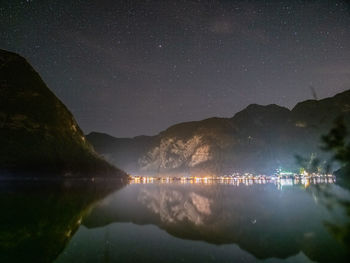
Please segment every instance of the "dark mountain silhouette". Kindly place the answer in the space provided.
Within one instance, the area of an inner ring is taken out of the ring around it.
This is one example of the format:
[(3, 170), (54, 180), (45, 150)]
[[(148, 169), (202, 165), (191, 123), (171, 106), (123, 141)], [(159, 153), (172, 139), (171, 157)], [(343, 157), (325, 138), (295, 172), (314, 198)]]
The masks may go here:
[(83, 176), (90, 175), (116, 175), (125, 176), (125, 173), (109, 164), (96, 153), (86, 139), (71, 113), (65, 106), (48, 88), (39, 75), (24, 58), (14, 53), (0, 50), (0, 165), (0, 169), (12, 173), (17, 172), (34, 173), (38, 176), (37, 172), (54, 173), (69, 175), (79, 175)]
[(111, 193), (117, 191), (124, 186), (119, 180), (107, 179), (109, 180), (99, 179), (93, 182), (88, 180), (80, 179), (72, 180), (67, 180), (51, 181), (46, 180), (34, 181), (2, 181), (0, 188), (0, 204), (3, 210), (0, 220), (0, 262), (53, 262), (69, 242), (79, 227), (83, 219), (96, 204)]
[(333, 97), (320, 100), (308, 100), (297, 104), (292, 110), (276, 105), (269, 105), (265, 106), (253, 104), (236, 114), (231, 118), (212, 118), (204, 120), (177, 124), (171, 127), (155, 136), (143, 136), (132, 138), (115, 138), (111, 136), (95, 132), (86, 136), (96, 150), (113, 163), (131, 172), (154, 173), (185, 172), (206, 174), (211, 173), (222, 174), (226, 173), (239, 172), (272, 173), (278, 168), (297, 171), (300, 167), (295, 160), (295, 155), (301, 155), (308, 158), (320, 158), (320, 168), (326, 166), (329, 156), (320, 149), (320, 138), (329, 131), (335, 119), (340, 115), (344, 116), (346, 123), (350, 124), (350, 89)]

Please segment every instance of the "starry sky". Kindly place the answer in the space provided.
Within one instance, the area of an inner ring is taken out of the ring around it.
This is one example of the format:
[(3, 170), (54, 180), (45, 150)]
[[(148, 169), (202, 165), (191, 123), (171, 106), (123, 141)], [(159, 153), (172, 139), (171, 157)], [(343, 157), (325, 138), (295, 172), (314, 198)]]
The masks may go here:
[(299, 101), (313, 98), (312, 89), (320, 99), (350, 88), (350, 4), (344, 1), (293, 1), (173, 0), (85, 0), (63, 1), (59, 0), (41, 1), (37, 0), (17, 1), (0, 0), (0, 48), (16, 52), (26, 57), (40, 74), (49, 87), (71, 110), (84, 132), (96, 131), (105, 132), (118, 137), (128, 137), (144, 134), (153, 135), (175, 123), (202, 119), (214, 116), (231, 117), (251, 103), (266, 104), (274, 103), (291, 108)]

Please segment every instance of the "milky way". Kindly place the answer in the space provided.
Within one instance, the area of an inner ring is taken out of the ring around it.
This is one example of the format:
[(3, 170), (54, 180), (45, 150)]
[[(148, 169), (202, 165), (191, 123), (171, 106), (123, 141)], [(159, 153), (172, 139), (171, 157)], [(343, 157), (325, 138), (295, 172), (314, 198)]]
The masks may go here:
[(79, 0), (69, 1), (17, 1), (13, 0), (0, 2), (0, 48), (20, 53), (28, 59), (55, 93), (70, 109), (85, 132), (96, 131), (106, 132), (116, 136), (133, 136), (141, 134), (155, 134), (174, 123), (201, 119), (213, 116), (230, 117), (251, 103), (266, 104), (274, 103), (291, 108), (299, 101), (313, 98), (312, 89), (319, 99), (350, 88), (350, 5), (342, 1), (217, 1), (212, 0), (192, 1), (159, 0), (121, 1), (83, 1)]

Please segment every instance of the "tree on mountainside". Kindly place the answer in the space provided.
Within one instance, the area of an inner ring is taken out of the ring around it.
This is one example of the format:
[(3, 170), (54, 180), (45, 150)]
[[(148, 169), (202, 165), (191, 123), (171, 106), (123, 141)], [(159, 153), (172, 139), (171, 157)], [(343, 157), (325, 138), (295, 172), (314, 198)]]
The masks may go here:
[(339, 163), (341, 167), (338, 174), (343, 177), (348, 177), (350, 170), (350, 135), (348, 130), (345, 124), (343, 116), (339, 116), (335, 121), (333, 127), (327, 135), (322, 136), (322, 140), (323, 144), (322, 149), (326, 151), (331, 152), (333, 156), (331, 161), (335, 161)]

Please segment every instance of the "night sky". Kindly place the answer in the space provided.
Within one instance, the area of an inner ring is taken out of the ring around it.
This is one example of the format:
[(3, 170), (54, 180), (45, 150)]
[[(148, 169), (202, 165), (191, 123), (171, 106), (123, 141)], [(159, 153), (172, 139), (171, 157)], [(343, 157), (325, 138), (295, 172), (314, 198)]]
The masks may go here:
[(42, 1), (30, 0), (24, 1), (0, 0), (0, 48), (20, 53), (28, 59), (51, 89), (70, 109), (85, 132), (98, 131), (121, 137), (128, 137), (143, 134), (155, 134), (175, 123), (202, 119), (213, 116), (230, 117), (251, 103), (267, 104), (274, 103), (292, 108), (299, 101), (312, 98), (312, 88), (319, 98), (330, 96), (350, 88), (350, 5), (343, 1), (254, 1), (174, 0), (106, 1), (58, 0)]

